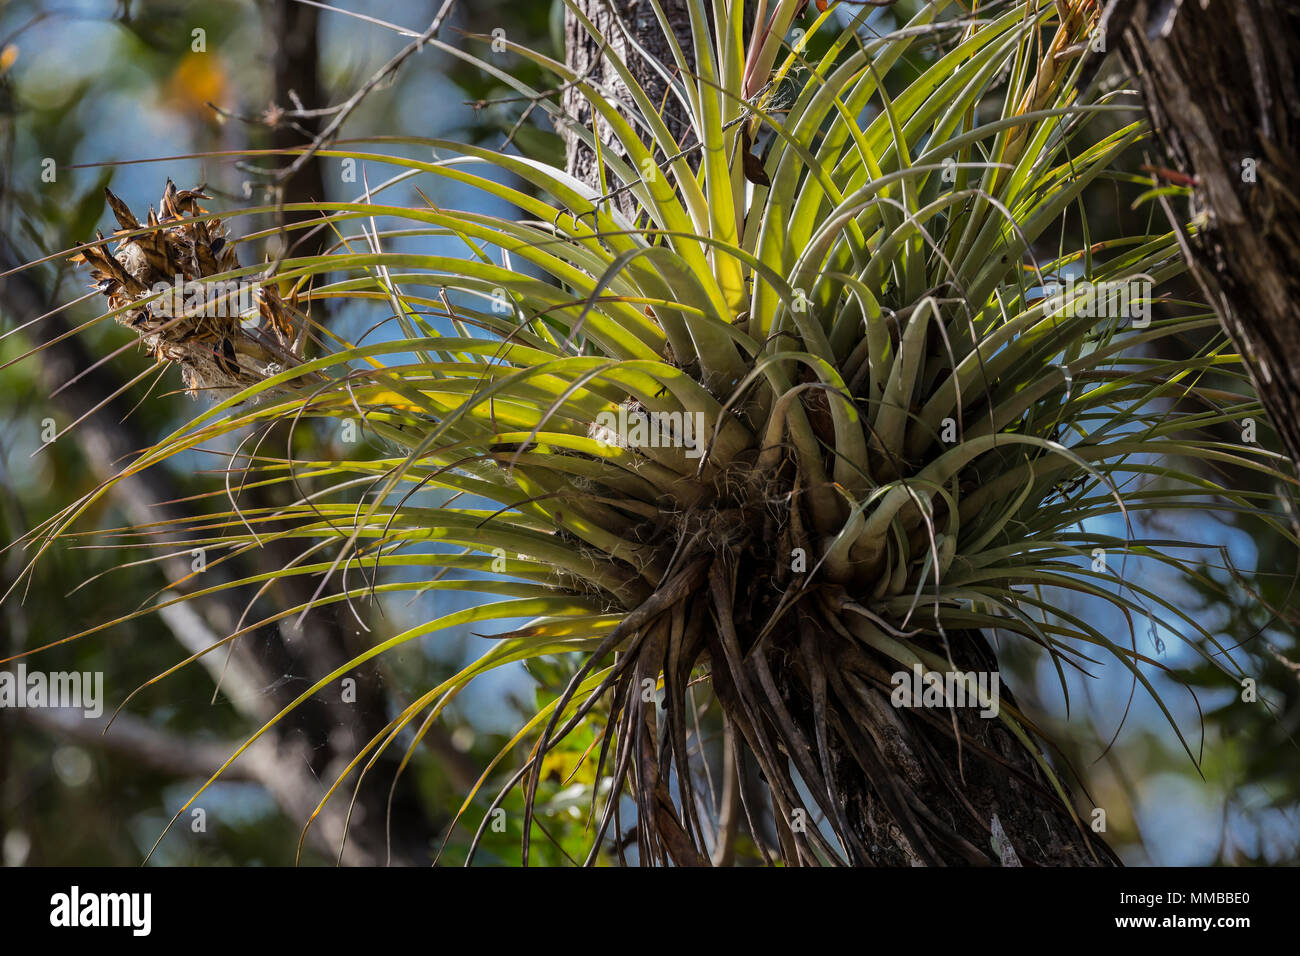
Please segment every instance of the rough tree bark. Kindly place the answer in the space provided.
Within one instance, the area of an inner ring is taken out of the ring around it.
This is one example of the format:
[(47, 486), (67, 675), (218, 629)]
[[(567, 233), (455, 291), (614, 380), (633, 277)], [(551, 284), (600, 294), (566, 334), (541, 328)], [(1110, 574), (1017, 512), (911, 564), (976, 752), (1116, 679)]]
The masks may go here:
[[(677, 98), (669, 95), (663, 70), (674, 76), (676, 60), (649, 0), (579, 0), (577, 5), (595, 27), (607, 49), (629, 65), (632, 74), (652, 102), (664, 104), (662, 114), (668, 128), (683, 149), (694, 143), (685, 109)], [(576, 16), (566, 8), (565, 21), (566, 64), (610, 99), (631, 104), (631, 98), (616, 72), (606, 64), (602, 45), (594, 40)], [(569, 172), (594, 187), (598, 184), (594, 153), (570, 128), (563, 131), (566, 144), (566, 161)], [(660, 5), (689, 64), (694, 62), (688, 7), (691, 0), (661, 0)], [(568, 116), (580, 126), (591, 130), (596, 115), (579, 89), (569, 87), (561, 100)], [(621, 154), (609, 126), (602, 119), (596, 127), (602, 142)], [(635, 202), (627, 192), (615, 198), (619, 209), (631, 218)], [(654, 63), (628, 42), (629, 37), (653, 58)], [(752, 22), (752, 5), (746, 16), (746, 30)], [(628, 110), (627, 116), (635, 116), (635, 110)]]
[[(848, 852), (854, 864), (911, 865), (934, 861), (959, 865), (1112, 865), (1119, 862), (1103, 841), (1072, 819), (1028, 749), (997, 721), (981, 719), (968, 710), (958, 712), (962, 749), (953, 744), (949, 713), (893, 708), (890, 701), (890, 668), (856, 649), (827, 651), (845, 658), (826, 662), (842, 668), (845, 693), (856, 693), (871, 716), (868, 726), (854, 725), (842, 715), (829, 715), (848, 745), (833, 758), (841, 806), (856, 836)], [(603, 46), (623, 57), (654, 102), (666, 102), (666, 123), (683, 148), (691, 144), (687, 120), (674, 98), (665, 96), (667, 85), (660, 72), (627, 42), (627, 35), (672, 72), (675, 59), (648, 0), (577, 0), (577, 5), (596, 27), (603, 42), (596, 42), (572, 13), (565, 11), (566, 64), (610, 99), (630, 101), (614, 70), (602, 64)], [(950, 635), (954, 663), (959, 671), (994, 671), (998, 663), (983, 633), (969, 631)], [(595, 156), (570, 129), (565, 131), (569, 171), (596, 189)], [(693, 62), (687, 0), (660, 0), (680, 46)], [(571, 121), (592, 130), (593, 112), (577, 89), (566, 89), (563, 104)], [(793, 695), (787, 702), (808, 740), (815, 739), (810, 702)], [(715, 668), (715, 690), (724, 701), (736, 693)], [(772, 668), (774, 673), (801, 666), (796, 653)], [(866, 780), (857, 768), (864, 761), (880, 770)], [(631, 196), (619, 196), (621, 210), (631, 218)], [(1000, 833), (1015, 853), (994, 849)], [(747, 4), (746, 36), (751, 28), (753, 4)], [(601, 124), (595, 127), (606, 143), (611, 133)], [(922, 834), (923, 846), (903, 833)], [(750, 569), (755, 577), (771, 570)], [(1003, 700), (1015, 702), (1004, 688)], [(798, 648), (797, 636), (788, 645)]]
[(1295, 314), (1300, 295), (1300, 195), (1295, 180), (1300, 138), (1300, 3), (1281, 0), (1111, 0), (1112, 33), (1122, 34), (1124, 56), (1142, 83), (1157, 136), (1176, 170), (1194, 181), (1192, 211), (1199, 228), (1186, 240), (1193, 273), (1251, 370), (1258, 391), (1290, 458), (1300, 466), (1300, 322)]

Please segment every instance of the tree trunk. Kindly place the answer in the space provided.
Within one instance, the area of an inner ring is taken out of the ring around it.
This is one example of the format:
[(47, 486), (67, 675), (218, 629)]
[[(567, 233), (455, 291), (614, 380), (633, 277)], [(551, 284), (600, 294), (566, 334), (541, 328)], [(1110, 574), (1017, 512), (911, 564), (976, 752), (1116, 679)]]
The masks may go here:
[(1112, 17), (1129, 17), (1114, 25), (1123, 29), (1123, 49), (1131, 67), (1141, 78), (1156, 133), (1176, 170), (1195, 181), (1192, 213), (1198, 230), (1187, 239), (1192, 271), (1250, 369), (1258, 391), (1291, 460), (1300, 464), (1300, 324), (1294, 311), (1300, 298), (1300, 201), (1294, 181), (1300, 137), (1300, 4), (1275, 0), (1185, 0), (1175, 3), (1152, 0), (1112, 0)]
[[(276, 39), (272, 55), (274, 103), (285, 110), (295, 109), (295, 99), (308, 109), (322, 109), (328, 104), (319, 79), (318, 36), (319, 9), (293, 0), (272, 0), (267, 12), (269, 34)], [(326, 200), (322, 162), (318, 159), (306, 164), (284, 187), (285, 204), (306, 203)], [(272, 129), (272, 145), (279, 150), (305, 146), (321, 129), (320, 117), (302, 117), (291, 123), (281, 122)], [(295, 230), (292, 234), (295, 256), (320, 255), (331, 233), (325, 227), (313, 230)], [(285, 221), (287, 225), (318, 218), (317, 214), (306, 211), (286, 212)]]
[[(853, 864), (900, 865), (943, 864), (1109, 865), (1119, 862), (1103, 842), (1075, 819), (1049, 785), (1032, 752), (996, 720), (981, 719), (975, 709), (956, 710), (961, 755), (953, 739), (952, 711), (896, 708), (890, 702), (890, 674), (898, 668), (830, 635), (820, 643), (812, 670), (824, 670), (836, 697), (857, 701), (851, 713), (828, 714), (834, 797), (852, 832), (846, 849)], [(631, 100), (614, 71), (603, 63), (602, 42), (626, 61), (653, 102), (665, 102), (667, 126), (684, 149), (694, 141), (688, 121), (660, 73), (627, 42), (625, 31), (672, 73), (675, 60), (649, 0), (576, 0), (603, 40), (597, 43), (569, 10), (565, 16), (566, 64), (608, 98), (627, 103)], [(787, 635), (769, 655), (768, 668), (773, 675), (799, 675), (780, 690), (805, 742), (817, 739), (811, 699), (800, 689), (809, 686), (798, 635)], [(713, 654), (713, 685), (740, 737), (754, 739), (716, 635), (706, 638)], [(951, 635), (953, 661), (959, 671), (995, 671), (997, 663), (985, 637), (977, 631)], [(599, 188), (594, 154), (569, 128), (565, 130), (568, 171), (594, 188)], [(689, 63), (694, 63), (687, 0), (661, 0), (661, 6)], [(579, 90), (568, 88), (562, 102), (570, 119), (591, 130), (594, 113)], [(771, 568), (750, 568), (740, 577), (748, 582), (771, 575)], [(634, 209), (629, 193), (618, 197), (621, 211), (631, 218)], [(777, 833), (790, 850), (790, 828), (778, 820)], [(601, 122), (595, 127), (605, 144), (611, 141), (610, 130)], [(707, 620), (710, 611), (697, 601), (691, 613)], [(736, 627), (743, 632), (747, 610), (738, 606)], [(754, 4), (749, 3), (745, 31), (749, 35)], [(861, 766), (879, 767), (879, 773), (863, 775)]]
[[(566, 8), (565, 27), (566, 63), (577, 75), (614, 102), (628, 105), (623, 113), (630, 118), (637, 116), (629, 91), (616, 72), (607, 65), (603, 52), (613, 52), (628, 68), (651, 102), (662, 105), (660, 113), (681, 149), (688, 149), (696, 142), (686, 109), (677, 97), (670, 95), (665, 73), (676, 78), (678, 72), (673, 51), (649, 0), (577, 0), (577, 4), (599, 33), (603, 42), (596, 42), (575, 15)], [(568, 116), (580, 127), (598, 131), (603, 147), (622, 157), (623, 152), (606, 121), (597, 119), (583, 92), (573, 86), (566, 89), (561, 102)], [(594, 188), (600, 186), (595, 154), (569, 127), (562, 130), (566, 145), (567, 171)], [(688, 8), (692, 0), (660, 0), (660, 5), (688, 65), (694, 69), (694, 50)], [(636, 201), (626, 190), (614, 198), (615, 205), (628, 219), (634, 217)], [(754, 3), (747, 4), (744, 16), (744, 29), (747, 37), (754, 20)], [(659, 69), (627, 41), (629, 36), (660, 65)], [(656, 161), (667, 158), (656, 148)], [(687, 159), (694, 164), (699, 160), (693, 155)]]
[[(628, 44), (629, 35), (660, 64), (666, 64), (670, 73), (675, 72), (675, 57), (649, 0), (578, 0), (577, 5), (592, 23), (611, 52), (630, 66), (630, 71), (652, 102), (664, 104), (663, 113), (667, 126), (682, 147), (689, 146), (690, 124), (680, 103), (668, 94), (668, 83), (647, 58)], [(631, 98), (617, 73), (605, 63), (602, 48), (578, 19), (567, 7), (565, 13), (565, 41), (566, 65), (613, 101), (630, 104)], [(566, 161), (569, 172), (596, 189), (599, 182), (595, 153), (569, 128), (563, 129), (566, 145)], [(692, 0), (662, 0), (660, 5), (689, 64), (694, 62), (688, 5)], [(565, 90), (562, 103), (569, 117), (580, 126), (591, 130), (596, 117), (584, 94), (572, 86)], [(603, 144), (621, 153), (607, 123), (600, 121), (596, 127)], [(626, 192), (615, 199), (620, 210), (631, 219), (634, 208), (633, 198)]]

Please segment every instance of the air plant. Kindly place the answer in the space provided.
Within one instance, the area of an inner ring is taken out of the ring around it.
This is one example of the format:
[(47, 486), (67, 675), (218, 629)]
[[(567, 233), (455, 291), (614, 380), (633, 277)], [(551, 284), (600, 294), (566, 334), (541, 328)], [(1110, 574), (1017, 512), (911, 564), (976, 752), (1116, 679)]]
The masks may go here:
[[(178, 364), (190, 393), (232, 394), (283, 368), (300, 365), (292, 305), (282, 302), (274, 285), (252, 288), (257, 283), (239, 279), (244, 274), (221, 219), (207, 216), (197, 201), (210, 199), (200, 187), (180, 191), (168, 180), (156, 214), (151, 205), (144, 228), (121, 199), (105, 188), (108, 204), (119, 224), (117, 249), (110, 254), (102, 232), (95, 243), (84, 247), (71, 260), (90, 265), (93, 285), (107, 297), (116, 321), (136, 331), (150, 354), (158, 361)], [(243, 319), (255, 298), (258, 326), (246, 328)]]
[[(302, 323), (330, 302), (362, 303), (401, 330), (388, 340), (337, 344), (306, 360), (283, 334), (275, 296), (260, 303), (274, 339), (250, 366), (232, 328), (240, 372), (217, 375), (152, 312), (128, 262), (87, 250), (114, 308), (161, 359), (181, 363), (194, 386), (246, 385), (143, 453), (130, 470), (282, 420), (359, 419), (384, 453), (316, 460), (247, 456), (255, 480), (293, 485), (297, 501), (275, 511), (240, 507), (196, 520), (186, 544), (233, 557), (273, 538), (299, 541), (307, 558), (276, 573), (320, 577), (320, 602), (359, 601), (405, 591), (473, 591), (485, 601), (382, 639), (349, 666), (453, 627), (511, 622), (476, 663), (418, 697), (361, 751), (326, 799), (400, 740), (407, 763), (429, 723), (479, 674), (515, 662), (558, 657), (575, 662), (566, 686), (522, 726), (460, 808), (486, 823), (513, 787), (525, 794), (524, 862), (544, 758), (574, 728), (594, 728), (589, 861), (621, 850), (630, 805), (640, 862), (690, 865), (724, 860), (740, 814), (756, 837), (770, 818), (774, 853), (787, 864), (1007, 862), (1094, 863), (1114, 860), (1042, 732), (1007, 693), (992, 720), (965, 709), (894, 707), (895, 674), (996, 670), (988, 634), (1033, 642), (1065, 677), (1109, 657), (1156, 697), (1147, 672), (1160, 663), (1067, 609), (1069, 594), (1109, 603), (1131, 620), (1160, 622), (1232, 676), (1233, 658), (1185, 611), (1120, 571), (1128, 554), (1186, 569), (1166, 542), (1140, 537), (1142, 512), (1182, 507), (1264, 508), (1254, 495), (1220, 486), (1198, 462), (1275, 473), (1275, 455), (1215, 439), (1212, 427), (1261, 413), (1235, 357), (1218, 338), (1188, 362), (1161, 359), (1153, 344), (1216, 327), (1206, 308), (1156, 293), (1185, 269), (1173, 232), (1096, 237), (1068, 249), (1065, 221), (1148, 133), (1135, 102), (1118, 93), (1088, 102), (1071, 83), (1098, 12), (1091, 1), (981, 3), (978, 16), (950, 16), (945, 0), (926, 3), (904, 27), (874, 39), (859, 34), (870, 8), (820, 12), (796, 45), (785, 42), (798, 0), (762, 2), (753, 38), (743, 35), (739, 1), (690, 4), (694, 49), (681, 50), (658, 3), (650, 3), (675, 53), (663, 71), (691, 122), (687, 138), (674, 137), (625, 64), (611, 60), (631, 99), (617, 103), (551, 57), (501, 40), (584, 95), (617, 147), (569, 125), (600, 161), (597, 189), (535, 159), (445, 140), (409, 140), (434, 151), (429, 160), (338, 145), (319, 154), (399, 171), (384, 189), (310, 206), (339, 236), (328, 256), (283, 258), (274, 277)], [(162, 219), (140, 226), (114, 201), (128, 245), (206, 282), (238, 276), (231, 243), (170, 185)], [(698, 712), (720, 708), (744, 806), (720, 814), (705, 788)], [(511, 205), (517, 215), (383, 202), (383, 194), (415, 180), (450, 181)], [(1138, 286), (1139, 315), (1102, 316), (1059, 288), (1065, 275)], [(459, 47), (434, 38), (428, 44), (492, 74), (563, 127), (559, 101)], [(41, 528), (43, 551), (107, 491), (101, 488)], [(410, 236), (458, 239), (463, 256), (409, 250)], [(405, 251), (387, 251), (375, 217), (400, 224)], [(209, 650), (267, 623), (304, 614), (305, 606), (277, 609)], [(366, 573), (334, 594), (323, 585), (350, 565)], [(296, 705), (346, 674), (323, 676)]]

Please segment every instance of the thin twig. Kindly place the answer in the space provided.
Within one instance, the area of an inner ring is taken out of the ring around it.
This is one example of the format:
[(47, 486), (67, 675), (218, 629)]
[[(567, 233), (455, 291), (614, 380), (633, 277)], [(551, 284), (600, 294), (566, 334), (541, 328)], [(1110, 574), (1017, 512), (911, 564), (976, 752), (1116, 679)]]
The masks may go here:
[[(289, 165), (276, 174), (275, 181), (277, 191), (276, 220), (283, 233), (284, 227), (284, 185), (306, 165), (318, 152), (334, 139), (343, 124), (366, 97), (414, 54), (421, 51), (428, 41), (436, 37), (455, 4), (456, 0), (444, 0), (443, 4), (425, 31), (395, 55), (374, 74), (344, 102), (328, 125), (316, 136), (308, 147)], [(273, 275), (287, 251), (289, 243), (281, 243), (276, 258), (268, 267), (266, 275)]]
[(334, 118), (305, 151), (291, 164), (276, 175), (277, 183), (281, 185), (294, 175), (327, 143), (332, 140), (344, 122), (364, 99), (371, 92), (413, 54), (422, 51), (424, 44), (436, 36), (457, 0), (444, 0), (443, 4), (426, 31), (396, 54), (361, 86), (341, 107)]

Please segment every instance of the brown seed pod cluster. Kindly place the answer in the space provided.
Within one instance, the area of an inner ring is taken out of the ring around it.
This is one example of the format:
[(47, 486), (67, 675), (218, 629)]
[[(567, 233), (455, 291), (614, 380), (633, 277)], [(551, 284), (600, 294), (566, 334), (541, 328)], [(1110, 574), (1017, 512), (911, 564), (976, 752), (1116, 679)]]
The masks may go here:
[[(155, 360), (176, 363), (192, 396), (203, 390), (221, 398), (302, 362), (294, 302), (285, 302), (273, 284), (258, 276), (237, 275), (241, 265), (221, 219), (209, 217), (198, 201), (210, 199), (201, 186), (179, 191), (169, 178), (157, 214), (151, 205), (146, 224), (140, 223), (123, 200), (105, 188), (106, 200), (121, 228), (110, 239), (97, 232), (97, 241), (72, 259), (89, 264), (94, 287), (105, 294), (118, 322), (135, 330)], [(111, 255), (108, 247), (113, 238), (120, 239)]]

